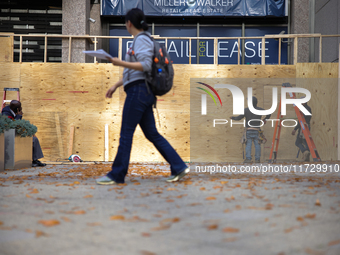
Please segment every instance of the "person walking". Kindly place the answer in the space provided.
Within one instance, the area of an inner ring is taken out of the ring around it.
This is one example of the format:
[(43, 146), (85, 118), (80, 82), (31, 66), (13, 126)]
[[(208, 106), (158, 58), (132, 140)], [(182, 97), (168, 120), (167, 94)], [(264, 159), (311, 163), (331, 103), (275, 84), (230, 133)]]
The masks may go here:
[(123, 78), (121, 79), (107, 91), (106, 98), (112, 98), (112, 95), (118, 87), (123, 86), (126, 93), (126, 97), (123, 110), (120, 138), (118, 150), (110, 172), (105, 176), (96, 179), (96, 183), (102, 185), (123, 183), (126, 175), (128, 171), (133, 135), (138, 124), (139, 124), (146, 138), (154, 145), (164, 158), (170, 164), (171, 176), (165, 181), (170, 182), (174, 182), (179, 180), (191, 171), (166, 139), (159, 134), (156, 128), (152, 107), (155, 102), (156, 98), (152, 92), (145, 83), (146, 76), (145, 72), (151, 72), (152, 66), (153, 48), (153, 41), (149, 38), (148, 27), (143, 11), (137, 8), (128, 11), (125, 17), (125, 23), (127, 31), (134, 36), (133, 45), (133, 51), (131, 46), (126, 55), (126, 62), (117, 58), (107, 58), (113, 65), (124, 67)]

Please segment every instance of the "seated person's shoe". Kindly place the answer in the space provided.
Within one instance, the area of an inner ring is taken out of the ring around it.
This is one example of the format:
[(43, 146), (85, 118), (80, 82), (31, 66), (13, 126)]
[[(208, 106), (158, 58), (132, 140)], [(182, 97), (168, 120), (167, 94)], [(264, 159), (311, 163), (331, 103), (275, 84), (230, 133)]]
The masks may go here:
[(42, 167), (46, 166), (46, 164), (41, 162), (38, 160), (33, 160), (32, 163), (32, 167)]
[(116, 184), (116, 182), (109, 178), (110, 177), (104, 176), (102, 177), (101, 177), (97, 179), (96, 178), (96, 183), (100, 185), (107, 185)]
[(255, 163), (260, 163), (260, 160), (255, 160)]
[(243, 164), (244, 163), (252, 163), (251, 159), (248, 159), (244, 160)]
[(178, 181), (182, 178), (187, 174), (190, 172), (190, 168), (187, 168), (180, 173), (176, 175), (171, 176), (165, 181), (170, 182), (174, 182)]

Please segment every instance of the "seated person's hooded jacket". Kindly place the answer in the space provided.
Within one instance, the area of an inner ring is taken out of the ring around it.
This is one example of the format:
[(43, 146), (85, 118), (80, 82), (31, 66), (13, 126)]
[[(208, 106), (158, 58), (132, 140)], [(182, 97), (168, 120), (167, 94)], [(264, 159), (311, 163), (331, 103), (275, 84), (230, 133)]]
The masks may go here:
[(18, 120), (22, 119), (22, 115), (18, 115), (18, 114), (15, 115), (13, 111), (10, 108), (10, 106), (5, 106), (7, 107), (4, 107), (1, 113), (2, 113), (2, 115), (8, 116), (10, 119), (14, 120)]

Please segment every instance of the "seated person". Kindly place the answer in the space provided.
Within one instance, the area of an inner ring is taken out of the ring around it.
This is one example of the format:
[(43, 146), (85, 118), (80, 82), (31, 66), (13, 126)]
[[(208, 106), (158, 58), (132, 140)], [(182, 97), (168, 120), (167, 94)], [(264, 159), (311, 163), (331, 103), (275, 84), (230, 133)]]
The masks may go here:
[[(23, 115), (21, 104), (20, 102), (16, 100), (12, 100), (9, 106), (4, 107), (2, 111), (2, 115), (8, 116), (10, 119), (14, 120), (18, 120), (22, 119), (22, 115)], [(32, 166), (34, 167), (41, 166), (45, 166), (47, 165), (37, 160), (44, 157), (42, 152), (38, 138), (34, 135), (33, 138), (33, 145), (32, 162)]]

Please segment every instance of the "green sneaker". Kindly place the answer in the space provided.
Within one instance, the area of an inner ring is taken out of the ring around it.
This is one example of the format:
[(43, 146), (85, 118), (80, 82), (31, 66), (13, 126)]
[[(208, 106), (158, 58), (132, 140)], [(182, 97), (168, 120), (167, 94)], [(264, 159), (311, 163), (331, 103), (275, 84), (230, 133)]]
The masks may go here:
[(186, 168), (185, 170), (180, 173), (179, 174), (170, 176), (166, 181), (169, 182), (174, 182), (178, 181), (182, 178), (187, 174), (190, 172), (190, 168)]
[(260, 163), (260, 160), (255, 160), (255, 163)]
[(245, 159), (243, 163), (252, 163), (252, 161), (250, 159), (246, 159), (246, 161)]
[(96, 183), (100, 185), (107, 185), (116, 184), (116, 182), (109, 178), (110, 177), (104, 176), (102, 177), (101, 177), (97, 179), (96, 178)]

